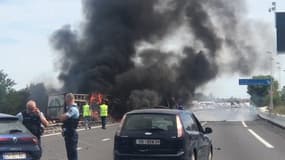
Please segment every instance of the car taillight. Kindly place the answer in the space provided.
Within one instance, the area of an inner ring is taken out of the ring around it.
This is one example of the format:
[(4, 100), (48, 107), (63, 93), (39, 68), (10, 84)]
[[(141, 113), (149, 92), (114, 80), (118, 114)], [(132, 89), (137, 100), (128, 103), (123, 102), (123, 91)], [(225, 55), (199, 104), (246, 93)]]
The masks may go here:
[(120, 124), (116, 133), (117, 136), (121, 136), (120, 135), (122, 128), (123, 125), (126, 117), (126, 116), (125, 114), (121, 120)]
[(4, 138), (0, 137), (0, 142), (8, 142), (12, 139), (10, 138)]
[(177, 137), (180, 138), (183, 136), (183, 128), (180, 117), (178, 116), (176, 116), (176, 120), (177, 130)]
[(38, 139), (35, 137), (22, 137), (18, 139), (23, 142), (30, 142), (34, 144), (38, 144)]

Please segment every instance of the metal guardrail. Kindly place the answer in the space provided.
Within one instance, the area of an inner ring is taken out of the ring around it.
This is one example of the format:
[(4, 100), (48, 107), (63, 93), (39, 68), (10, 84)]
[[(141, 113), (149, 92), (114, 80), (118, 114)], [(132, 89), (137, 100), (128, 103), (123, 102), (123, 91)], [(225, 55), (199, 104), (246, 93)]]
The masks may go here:
[[(44, 129), (44, 135), (49, 134), (60, 133), (62, 130), (61, 125), (62, 127), (62, 123), (54, 122), (50, 122), (49, 126)], [(91, 121), (90, 123), (91, 127), (96, 126), (97, 126), (101, 125), (101, 121)], [(79, 130), (80, 128), (84, 128), (85, 127), (84, 125), (84, 121), (80, 121), (78, 126)], [(109, 124), (111, 124), (115, 122), (111, 120), (110, 120), (106, 122)]]

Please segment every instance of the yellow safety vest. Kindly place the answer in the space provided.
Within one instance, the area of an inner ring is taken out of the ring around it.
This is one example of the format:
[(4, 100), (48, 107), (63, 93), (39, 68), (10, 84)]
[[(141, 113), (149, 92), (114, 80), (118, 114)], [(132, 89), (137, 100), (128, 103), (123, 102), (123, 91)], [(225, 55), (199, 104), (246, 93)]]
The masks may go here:
[(108, 115), (108, 105), (104, 104), (100, 105), (100, 116), (103, 117), (107, 117)]
[(87, 104), (83, 106), (83, 117), (87, 117), (92, 115), (91, 114), (90, 106)]

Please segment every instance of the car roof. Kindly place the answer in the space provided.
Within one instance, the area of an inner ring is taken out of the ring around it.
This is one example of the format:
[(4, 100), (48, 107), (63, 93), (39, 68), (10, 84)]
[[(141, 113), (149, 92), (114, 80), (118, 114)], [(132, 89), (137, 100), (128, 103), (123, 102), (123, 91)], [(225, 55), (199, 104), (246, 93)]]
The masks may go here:
[(3, 113), (0, 113), (0, 120), (17, 120), (19, 119), (15, 116)]
[(155, 108), (153, 109), (144, 109), (134, 110), (127, 113), (128, 114), (141, 114), (145, 113), (150, 114), (170, 114), (177, 115), (183, 112), (191, 113), (192, 115), (192, 112), (187, 110), (188, 111), (183, 110), (171, 109), (164, 109), (160, 108), (160, 109)]

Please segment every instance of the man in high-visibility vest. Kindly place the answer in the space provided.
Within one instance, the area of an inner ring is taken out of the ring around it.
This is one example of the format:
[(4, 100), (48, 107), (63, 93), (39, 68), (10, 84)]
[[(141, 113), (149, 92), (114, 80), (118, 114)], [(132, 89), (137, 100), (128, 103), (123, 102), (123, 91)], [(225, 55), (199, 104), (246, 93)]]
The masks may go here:
[(106, 104), (106, 100), (103, 100), (103, 102), (100, 106), (100, 113), (101, 119), (102, 129), (106, 129), (106, 124), (108, 113), (108, 105)]
[(85, 105), (84, 104), (82, 108), (83, 110), (83, 116), (85, 127), (86, 131), (88, 127), (90, 130), (91, 128), (90, 124), (91, 116), (91, 110), (89, 105), (87, 101)]

